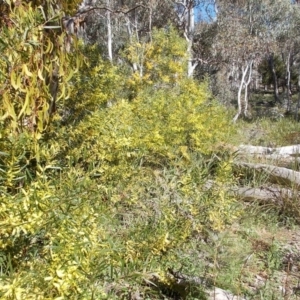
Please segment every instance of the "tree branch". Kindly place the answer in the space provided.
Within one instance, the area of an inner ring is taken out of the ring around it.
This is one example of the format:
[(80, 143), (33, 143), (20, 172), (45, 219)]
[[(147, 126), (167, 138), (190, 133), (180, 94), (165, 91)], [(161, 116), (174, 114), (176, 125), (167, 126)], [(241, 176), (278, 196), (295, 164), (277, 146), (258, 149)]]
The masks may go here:
[(146, 8), (148, 8), (140, 4), (134, 7), (129, 9), (130, 10), (125, 11), (121, 9), (115, 10), (113, 10), (107, 7), (91, 7), (85, 10), (80, 10), (76, 13), (75, 17), (77, 15), (85, 14), (95, 10), (106, 10), (112, 13), (120, 13), (127, 14), (136, 9), (140, 7)]

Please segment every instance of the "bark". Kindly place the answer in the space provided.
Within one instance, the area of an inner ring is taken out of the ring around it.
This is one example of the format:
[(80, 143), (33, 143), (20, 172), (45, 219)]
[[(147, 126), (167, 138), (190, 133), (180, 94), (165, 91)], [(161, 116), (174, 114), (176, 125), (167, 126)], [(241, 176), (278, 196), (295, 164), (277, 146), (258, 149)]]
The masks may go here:
[(188, 64), (188, 77), (192, 77), (195, 69), (198, 64), (198, 62), (194, 62), (193, 59), (193, 48), (192, 50), (193, 44), (193, 40), (195, 28), (195, 20), (193, 3), (189, 1), (188, 6), (187, 16), (188, 22), (187, 34), (189, 39), (188, 44), (189, 42), (188, 49), (188, 55), (189, 59)]
[[(125, 14), (126, 25), (129, 41), (132, 42), (133, 38), (133, 34), (131, 26), (130, 18), (126, 15)], [(138, 71), (138, 67), (137, 63), (133, 62), (132, 67), (134, 72), (137, 72)]]
[[(229, 194), (234, 196), (244, 201), (257, 201), (262, 204), (271, 203), (278, 205), (284, 205), (288, 199), (289, 200), (292, 201), (300, 199), (300, 193), (298, 190), (294, 190), (289, 188), (282, 187), (277, 185), (268, 186), (264, 185), (264, 186), (255, 187), (243, 186), (227, 186), (227, 190)], [(212, 180), (207, 180), (203, 187), (204, 191), (210, 190), (216, 183)]]
[(188, 45), (187, 47), (188, 65), (188, 77), (192, 77), (196, 68), (199, 62), (194, 60), (193, 47), (193, 42), (195, 27), (194, 5), (194, 2), (190, 0), (179, 1), (175, 1), (176, 4), (180, 7), (181, 7), (183, 12), (180, 11), (178, 16), (180, 24), (184, 25), (184, 35)]

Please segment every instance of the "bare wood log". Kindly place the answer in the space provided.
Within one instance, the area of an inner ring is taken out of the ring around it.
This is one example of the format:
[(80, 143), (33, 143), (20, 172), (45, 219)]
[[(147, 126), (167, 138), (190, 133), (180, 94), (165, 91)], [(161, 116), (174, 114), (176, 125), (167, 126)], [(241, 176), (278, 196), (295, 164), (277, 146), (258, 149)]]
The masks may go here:
[(237, 150), (238, 154), (262, 155), (273, 155), (275, 159), (276, 155), (278, 158), (283, 157), (296, 157), (300, 156), (300, 145), (293, 145), (275, 148), (269, 147), (256, 146), (248, 145), (240, 145)]
[(287, 146), (276, 148), (275, 149), (274, 154), (283, 155), (296, 156), (294, 157), (300, 156), (300, 145), (290, 145), (292, 146)]
[(275, 183), (287, 185), (292, 185), (293, 187), (300, 188), (300, 172), (295, 171), (287, 168), (274, 166), (272, 165), (264, 164), (260, 164), (240, 162), (236, 162), (233, 164), (237, 167), (244, 169), (252, 169), (258, 171), (258, 172), (262, 172), (268, 175), (268, 180)]
[(260, 146), (244, 145), (240, 145), (237, 150), (237, 153), (240, 154), (260, 155), (268, 155), (272, 154), (273, 150), (273, 148)]
[(261, 203), (273, 203), (277, 205), (284, 205), (284, 201), (289, 200), (294, 201), (300, 198), (300, 194), (298, 191), (294, 191), (290, 189), (278, 187), (269, 187), (264, 186), (260, 187), (238, 187), (231, 189), (236, 196), (245, 201), (257, 201)]
[(216, 288), (209, 290), (206, 291), (206, 292), (208, 295), (208, 300), (244, 300), (246, 299), (240, 296), (236, 296), (234, 295), (230, 292), (216, 287)]
[[(294, 190), (274, 185), (275, 186), (246, 187), (234, 186), (228, 186), (227, 189), (228, 193), (229, 193), (244, 201), (257, 201), (261, 203), (273, 203), (277, 205), (284, 205), (284, 201), (289, 200), (294, 201), (298, 199), (300, 200), (300, 193), (298, 190)], [(203, 190), (206, 191), (212, 189), (217, 183), (212, 180), (208, 180), (203, 186)]]

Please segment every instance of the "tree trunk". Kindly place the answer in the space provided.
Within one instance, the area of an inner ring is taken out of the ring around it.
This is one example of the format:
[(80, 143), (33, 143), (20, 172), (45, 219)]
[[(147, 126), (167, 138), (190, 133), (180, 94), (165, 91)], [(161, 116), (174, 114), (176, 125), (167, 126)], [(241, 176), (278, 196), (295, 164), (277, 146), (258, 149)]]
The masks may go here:
[(300, 145), (296, 145), (286, 146), (276, 148), (259, 146), (245, 145), (240, 145), (237, 150), (240, 154), (261, 155), (277, 155), (279, 159), (285, 157), (283, 158), (290, 157), (300, 157)]
[(298, 80), (298, 97), (296, 110), (295, 115), (295, 117), (297, 121), (299, 120), (299, 116), (300, 102), (300, 71), (299, 69)]
[(236, 122), (237, 120), (241, 115), (243, 111), (243, 106), (241, 98), (242, 90), (245, 83), (245, 78), (247, 74), (249, 67), (249, 63), (247, 63), (246, 68), (242, 67), (242, 78), (241, 80), (239, 89), (238, 94), (238, 111), (233, 120), (233, 122)]
[[(112, 31), (111, 16), (111, 12), (107, 10), (106, 14), (107, 20), (107, 43), (108, 53), (108, 57), (111, 63), (113, 61), (112, 46)], [(110, 0), (107, 0), (107, 7), (110, 7)]]
[(245, 101), (244, 106), (244, 116), (247, 117), (248, 117), (249, 113), (248, 112), (248, 87), (251, 81), (252, 75), (252, 69), (253, 61), (251, 60), (249, 64), (249, 70), (247, 82), (245, 82), (245, 88), (244, 103)]
[[(126, 14), (125, 18), (126, 22), (126, 26), (129, 39), (130, 42), (132, 42), (133, 33), (132, 32), (130, 20), (128, 16)], [(133, 72), (137, 72), (138, 71), (138, 67), (137, 63), (133, 62), (132, 66)]]
[(286, 82), (287, 104), (286, 111), (289, 112), (291, 111), (291, 100), (290, 95), (291, 97), (290, 82), (290, 58), (291, 54), (289, 50), (288, 53), (286, 60)]
[(274, 92), (274, 97), (275, 103), (280, 103), (278, 88), (278, 81), (275, 68), (274, 61), (274, 53), (270, 53), (272, 54), (269, 54), (268, 61), (270, 69), (272, 73), (273, 78)]
[(193, 48), (193, 42), (195, 26), (194, 5), (194, 1), (190, 0), (184, 0), (186, 1), (179, 2), (175, 2), (176, 4), (180, 6), (183, 10), (179, 10), (178, 16), (181, 24), (184, 25), (184, 35), (186, 39), (188, 46), (187, 46), (188, 68), (188, 77), (192, 77), (196, 68), (198, 64), (199, 63), (194, 61)]
[(187, 30), (188, 42), (188, 77), (192, 77), (194, 73), (194, 71), (198, 64), (198, 62), (194, 62), (193, 59), (194, 58), (193, 53), (193, 48), (192, 50), (193, 44), (193, 39), (195, 27), (195, 20), (193, 3), (192, 1), (188, 1), (187, 6), (187, 21), (188, 26)]
[(196, 67), (197, 67), (198, 63), (199, 62), (193, 62), (192, 46), (193, 42), (188, 38), (187, 37), (188, 47), (187, 51), (188, 55), (188, 77), (193, 77), (194, 72)]
[(299, 199), (300, 193), (291, 189), (278, 187), (279, 186), (260, 186), (258, 187), (237, 187), (232, 188), (232, 192), (241, 199), (245, 201), (257, 201), (263, 204), (267, 204), (273, 202), (278, 206), (283, 206), (286, 200), (290, 200)]

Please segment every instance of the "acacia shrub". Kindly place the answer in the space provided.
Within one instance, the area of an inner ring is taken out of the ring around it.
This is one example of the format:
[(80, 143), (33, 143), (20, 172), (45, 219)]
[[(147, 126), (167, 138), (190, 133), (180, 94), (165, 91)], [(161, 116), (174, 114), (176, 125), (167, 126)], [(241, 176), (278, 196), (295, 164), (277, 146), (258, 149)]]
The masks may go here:
[[(76, 111), (76, 116), (63, 122), (58, 119), (51, 126), (49, 136), (38, 139), (40, 162), (35, 168), (35, 174), (27, 184), (17, 186), (13, 194), (2, 189), (0, 211), (0, 298), (5, 299), (124, 299), (133, 298), (136, 292), (144, 298), (163, 299), (163, 289), (155, 289), (150, 283), (154, 275), (163, 286), (172, 290), (172, 284), (167, 275), (167, 268), (180, 266), (185, 258), (180, 255), (182, 249), (188, 249), (190, 241), (206, 230), (222, 230), (238, 212), (234, 209), (235, 199), (226, 193), (227, 180), (232, 180), (230, 159), (214, 162), (214, 173), (210, 173), (208, 161), (217, 148), (230, 138), (231, 122), (225, 110), (211, 99), (206, 83), (201, 84), (183, 76), (175, 82), (159, 85), (148, 82), (141, 84), (131, 100), (119, 97), (112, 107), (103, 104), (126, 82), (127, 78), (118, 77), (124, 70), (111, 69), (111, 79), (106, 78), (102, 68), (109, 68), (109, 65), (95, 59), (94, 63), (86, 66), (73, 81), (73, 98), (67, 104)], [(81, 90), (88, 75), (92, 74), (85, 96), (79, 99)], [(203, 187), (209, 176), (216, 181), (214, 187), (208, 191)], [(17, 146), (20, 167), (24, 163), (22, 154), (26, 143)], [(7, 167), (10, 157), (6, 155), (1, 163)], [(171, 73), (165, 75), (175, 78)]]
[[(64, 35), (61, 31), (59, 24), (60, 15), (52, 1), (44, 1), (43, 5), (36, 7), (32, 0), (28, 3), (24, 2), (13, 3), (7, 1), (9, 22), (0, 28), (1, 33), (0, 48), (1, 52), (0, 61), (0, 81), (3, 86), (1, 92), (0, 123), (16, 134), (25, 131), (33, 132), (38, 140), (51, 121), (56, 107), (61, 100), (68, 97), (70, 89), (69, 82), (81, 62), (79, 56), (67, 53), (64, 46)], [(75, 64), (70, 63), (72, 58)]]

